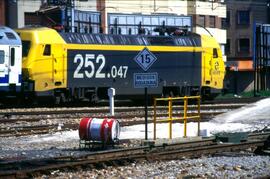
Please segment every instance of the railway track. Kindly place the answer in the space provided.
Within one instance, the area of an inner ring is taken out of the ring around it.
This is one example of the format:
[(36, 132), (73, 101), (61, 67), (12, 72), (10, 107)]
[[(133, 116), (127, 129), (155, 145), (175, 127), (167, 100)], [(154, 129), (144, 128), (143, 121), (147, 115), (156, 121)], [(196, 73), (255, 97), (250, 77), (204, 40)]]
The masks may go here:
[[(0, 110), (0, 116), (2, 116), (2, 120), (0, 117), (0, 124), (2, 124), (2, 127), (0, 127), (0, 137), (19, 136), (35, 134), (41, 134), (72, 129), (77, 129), (81, 118), (87, 116), (96, 117), (101, 118), (109, 116), (109, 109), (104, 107), (100, 107), (98, 108), (53, 108), (55, 109), (47, 108), (39, 108), (30, 110), (28, 109), (13, 109), (9, 111)], [(121, 126), (125, 126), (139, 124), (144, 124), (144, 107), (119, 107), (115, 109), (115, 114), (114, 118), (119, 120)], [(201, 105), (201, 121), (207, 121), (215, 116), (224, 112), (244, 106), (247, 103), (241, 103), (237, 104), (230, 104), (208, 105)], [(158, 110), (157, 117), (161, 118), (168, 116), (167, 111), (167, 107), (163, 106), (158, 106)], [(178, 105), (173, 107), (175, 117), (176, 116), (183, 115), (183, 106)], [(149, 107), (149, 123), (153, 122), (153, 107)], [(189, 105), (189, 115), (193, 115), (196, 108), (197, 107), (193, 105)], [(41, 120), (44, 124), (39, 124)], [(196, 120), (188, 120), (192, 122)], [(51, 122), (46, 122), (49, 120)]]
[(0, 161), (0, 177), (24, 177), (24, 178), (36, 176), (45, 173), (50, 173), (50, 171), (68, 168), (78, 169), (84, 166), (90, 166), (91, 168), (100, 167), (100, 166), (105, 167), (109, 165), (117, 165), (134, 161), (147, 160), (158, 160), (179, 159), (189, 157), (191, 158), (203, 155), (209, 155), (217, 153), (237, 151), (244, 150), (248, 148), (256, 149), (255, 148), (264, 146), (266, 140), (270, 133), (259, 133), (255, 134), (250, 134), (247, 141), (237, 144), (226, 143), (221, 144), (216, 142), (213, 137), (201, 140), (169, 144), (161, 144), (144, 146), (129, 148), (121, 148), (102, 151), (91, 152), (76, 157), (72, 156), (67, 156), (52, 158), (29, 160), (15, 161)]
[[(6, 119), (10, 119), (14, 118), (19, 115), (21, 116), (25, 116), (27, 115), (31, 116), (40, 115), (51, 115), (72, 114), (84, 114), (109, 113), (109, 108), (107, 107), (97, 107), (93, 108), (89, 107), (80, 107), (78, 108), (29, 108), (31, 109), (25, 108), (17, 109), (15, 108), (7, 110), (0, 110), (0, 116), (5, 119), (1, 119), (0, 123), (1, 122), (5, 122), (3, 121)], [(241, 107), (248, 104), (249, 103), (239, 103), (235, 104), (223, 104), (201, 105), (201, 110), (209, 110), (228, 109), (233, 109)], [(144, 112), (144, 107), (140, 106), (136, 107), (116, 107), (115, 109), (115, 113), (124, 113), (134, 111), (134, 110)], [(183, 110), (183, 106), (181, 105), (174, 105), (173, 108), (175, 110)], [(166, 110), (169, 108), (165, 106), (158, 106), (157, 109), (160, 110)], [(196, 106), (194, 105), (189, 105), (188, 108), (190, 110), (196, 110)], [(148, 108), (149, 112), (153, 112), (153, 108), (154, 107), (150, 106)]]

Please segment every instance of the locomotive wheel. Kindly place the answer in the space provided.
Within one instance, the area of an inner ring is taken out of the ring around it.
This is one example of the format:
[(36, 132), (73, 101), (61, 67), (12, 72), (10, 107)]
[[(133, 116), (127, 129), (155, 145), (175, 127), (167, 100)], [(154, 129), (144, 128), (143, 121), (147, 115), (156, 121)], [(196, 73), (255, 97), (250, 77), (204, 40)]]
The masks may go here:
[(54, 99), (54, 104), (57, 105), (61, 104), (61, 97), (60, 96), (56, 96)]
[(64, 93), (62, 93), (58, 94), (58, 95), (54, 97), (54, 104), (57, 105), (63, 104), (67, 102), (66, 98)]

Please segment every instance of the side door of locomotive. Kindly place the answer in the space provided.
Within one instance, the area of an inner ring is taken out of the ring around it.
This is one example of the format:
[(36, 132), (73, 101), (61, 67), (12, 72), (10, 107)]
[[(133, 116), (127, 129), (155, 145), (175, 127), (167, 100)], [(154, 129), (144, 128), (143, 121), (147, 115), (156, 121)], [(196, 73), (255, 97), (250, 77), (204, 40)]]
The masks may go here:
[(52, 44), (52, 48), (53, 72), (53, 78), (55, 86), (60, 87), (64, 85), (65, 79), (65, 72), (64, 72), (66, 65), (65, 55), (64, 48), (62, 44)]
[(212, 56), (210, 52), (209, 53), (208, 49), (204, 49), (206, 50), (203, 53), (203, 57), (204, 65), (203, 70), (204, 74), (203, 72), (204, 76), (203, 81), (204, 83), (203, 84), (207, 86), (209, 86), (211, 84), (212, 78)]
[(21, 46), (13, 45), (9, 47), (9, 53), (8, 70), (9, 80), (9, 84), (13, 84), (20, 85), (21, 69), (21, 61), (22, 51)]

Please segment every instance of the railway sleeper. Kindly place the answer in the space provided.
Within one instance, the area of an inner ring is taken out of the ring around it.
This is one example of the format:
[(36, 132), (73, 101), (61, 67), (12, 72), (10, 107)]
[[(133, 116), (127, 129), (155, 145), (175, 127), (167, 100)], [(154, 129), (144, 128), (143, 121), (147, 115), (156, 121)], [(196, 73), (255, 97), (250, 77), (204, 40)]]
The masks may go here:
[(254, 152), (255, 154), (262, 155), (266, 155), (270, 156), (270, 136), (268, 136), (268, 137), (265, 141), (263, 146), (258, 146)]

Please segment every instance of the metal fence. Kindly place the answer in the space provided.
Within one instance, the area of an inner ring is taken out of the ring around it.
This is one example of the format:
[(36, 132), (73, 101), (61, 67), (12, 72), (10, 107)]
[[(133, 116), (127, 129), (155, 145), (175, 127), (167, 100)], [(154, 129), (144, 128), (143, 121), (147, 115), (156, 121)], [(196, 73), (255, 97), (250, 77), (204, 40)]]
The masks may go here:
[[(184, 97), (180, 97), (170, 98), (172, 97), (166, 98), (155, 98), (154, 101), (154, 140), (156, 140), (156, 126), (157, 122), (168, 122), (169, 124), (169, 138), (172, 139), (172, 122), (175, 121), (179, 121), (183, 120), (184, 122), (184, 137), (187, 137), (187, 123), (188, 119), (197, 119), (198, 121), (198, 137), (200, 134), (200, 121), (201, 117), (200, 112), (200, 101), (201, 97), (199, 96), (188, 96), (190, 97), (185, 96)], [(166, 119), (161, 119), (157, 120), (157, 102), (159, 101), (167, 101), (168, 103), (168, 118)], [(182, 116), (174, 117), (173, 116), (173, 102), (180, 102), (183, 101), (184, 103), (184, 109), (183, 114)], [(196, 100), (197, 102), (197, 113), (194, 114), (196, 115), (189, 115), (188, 112), (188, 100)]]
[(270, 34), (270, 24), (255, 24), (254, 31), (254, 59), (254, 93), (262, 90), (266, 90), (269, 89), (270, 85)]

